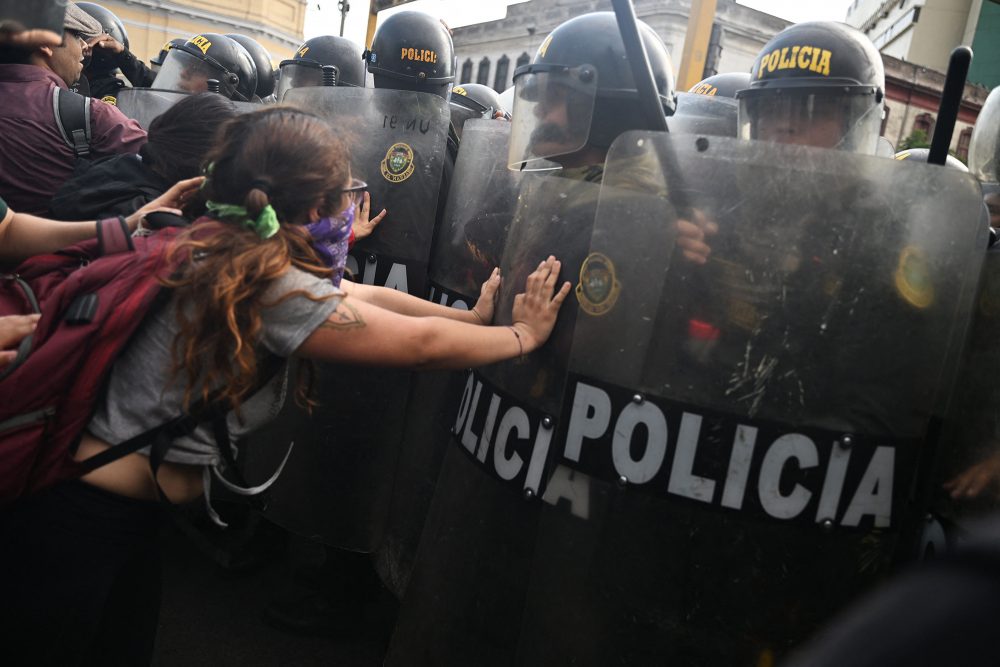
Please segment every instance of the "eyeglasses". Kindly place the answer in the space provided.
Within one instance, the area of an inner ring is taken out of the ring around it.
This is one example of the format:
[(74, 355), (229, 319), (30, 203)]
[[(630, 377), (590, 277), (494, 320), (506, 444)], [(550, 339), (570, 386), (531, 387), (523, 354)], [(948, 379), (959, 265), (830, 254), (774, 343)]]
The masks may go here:
[(350, 198), (350, 205), (355, 206), (359, 206), (363, 200), (363, 195), (367, 188), (367, 183), (356, 178), (352, 178), (350, 185), (342, 191), (342, 195), (346, 196)]

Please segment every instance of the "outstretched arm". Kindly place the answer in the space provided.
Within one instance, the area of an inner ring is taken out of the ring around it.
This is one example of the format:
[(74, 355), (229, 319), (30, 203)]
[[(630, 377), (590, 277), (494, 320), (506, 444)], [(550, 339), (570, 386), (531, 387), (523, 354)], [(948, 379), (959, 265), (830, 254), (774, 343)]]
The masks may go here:
[(527, 279), (526, 292), (515, 297), (512, 326), (479, 326), (440, 317), (415, 317), (390, 311), (349, 295), (343, 299), (335, 312), (299, 348), (296, 355), (327, 361), (424, 369), (458, 369), (484, 365), (526, 354), (540, 347), (550, 334), (560, 307), (570, 290), (570, 283), (565, 283), (556, 292), (560, 263), (550, 256)]

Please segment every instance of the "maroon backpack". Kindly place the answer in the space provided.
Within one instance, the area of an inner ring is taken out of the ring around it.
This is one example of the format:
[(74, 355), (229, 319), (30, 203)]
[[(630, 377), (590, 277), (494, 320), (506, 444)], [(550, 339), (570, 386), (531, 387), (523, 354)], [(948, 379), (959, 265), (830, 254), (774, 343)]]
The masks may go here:
[(0, 274), (0, 315), (42, 313), (35, 332), (20, 344), (16, 360), (0, 370), (0, 506), (138, 450), (156, 436), (152, 431), (102, 453), (100, 461), (74, 462), (71, 455), (92, 415), (113, 364), (147, 314), (165, 292), (159, 280), (171, 272), (166, 251), (179, 229), (166, 228), (151, 236), (131, 238), (122, 217), (97, 222), (97, 238), (51, 254), (35, 256), (21, 264), (13, 273)]

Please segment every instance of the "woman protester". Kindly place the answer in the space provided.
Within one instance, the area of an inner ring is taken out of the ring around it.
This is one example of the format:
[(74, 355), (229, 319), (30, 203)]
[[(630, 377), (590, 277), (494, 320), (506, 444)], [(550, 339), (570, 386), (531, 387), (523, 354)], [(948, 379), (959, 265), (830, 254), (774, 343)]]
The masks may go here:
[[(571, 285), (556, 287), (561, 264), (553, 257), (542, 260), (513, 304), (513, 326), (490, 326), (500, 271), (489, 278), (473, 311), (453, 310), (385, 288), (334, 282), (342, 268), (343, 248), (364, 184), (351, 179), (348, 158), (332, 127), (313, 114), (286, 107), (274, 107), (234, 118), (225, 125), (208, 157), (208, 178), (203, 188), (208, 214), (177, 235), (170, 252), (178, 268), (165, 282), (172, 292), (169, 303), (149, 315), (113, 368), (106, 390), (75, 455), (82, 461), (177, 416), (197, 403), (212, 400), (231, 409), (226, 421), (233, 436), (248, 432), (274, 416), (284, 401), (286, 374), (279, 372), (262, 386), (262, 369), (283, 358), (428, 369), (479, 366), (530, 353), (545, 342)], [(31, 646), (38, 664), (66, 664), (65, 646), (76, 646), (72, 661), (120, 656), (125, 664), (149, 664), (158, 614), (157, 526), (161, 516), (160, 491), (173, 503), (187, 502), (208, 491), (225, 467), (211, 427), (202, 425), (190, 435), (174, 439), (155, 479), (146, 453), (131, 454), (15, 507), (3, 525), (2, 544), (16, 546), (0, 554), (6, 609), (15, 613), (3, 626), (20, 644)], [(58, 633), (60, 642), (38, 641)], [(307, 400), (302, 382), (295, 394)]]

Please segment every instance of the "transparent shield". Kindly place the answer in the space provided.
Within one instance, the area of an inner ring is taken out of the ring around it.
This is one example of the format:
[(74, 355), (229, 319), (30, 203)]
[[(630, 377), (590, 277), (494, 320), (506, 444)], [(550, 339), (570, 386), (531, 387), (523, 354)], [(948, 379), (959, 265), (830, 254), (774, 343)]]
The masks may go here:
[(208, 91), (208, 79), (218, 80), (220, 84), (220, 93), (230, 99), (235, 91), (235, 84), (226, 77), (225, 73), (203, 60), (179, 48), (174, 48), (169, 51), (153, 83), (153, 89), (172, 90), (191, 94)]
[(124, 88), (116, 94), (116, 104), (119, 110), (127, 117), (136, 120), (144, 129), (148, 129), (153, 120), (169, 109), (177, 102), (187, 97), (189, 93), (170, 90), (144, 89), (138, 88)]
[[(516, 664), (755, 664), (775, 660), (884, 575), (924, 518), (910, 494), (956, 373), (956, 355), (970, 319), (986, 235), (975, 180), (961, 172), (833, 151), (722, 138), (626, 133), (612, 146), (590, 247), (578, 287), (589, 305), (577, 317), (559, 426), (552, 440)], [(617, 169), (644, 152), (653, 156), (669, 194), (637, 194), (637, 171)], [(686, 253), (693, 228), (699, 228), (711, 250), (704, 264)]]
[(838, 94), (833, 91), (793, 92), (782, 95), (746, 95), (739, 100), (739, 136), (744, 139), (753, 139), (777, 143), (835, 149), (855, 153), (873, 155), (877, 152), (881, 124), (882, 106), (874, 103), (870, 95)]
[(500, 266), (507, 236), (518, 202), (520, 175), (507, 169), (506, 161), (511, 130), (510, 123), (489, 120), (470, 120), (467, 124), (454, 172), (447, 205), (437, 235), (431, 263), (431, 281), (442, 289), (464, 297), (469, 307), (475, 304), (481, 285), (489, 276), (494, 267)]
[(973, 175), (983, 183), (1000, 183), (1000, 88), (992, 90), (977, 119), (970, 142), (968, 158), (968, 166)]
[[(411, 372), (394, 369), (359, 369), (330, 364), (317, 364), (317, 396), (322, 406), (309, 418), (302, 412), (291, 414), (284, 427), (301, 435), (282, 475), (272, 489), (268, 518), (294, 531), (343, 549), (373, 553), (383, 541), (411, 393)], [(291, 88), (283, 100), (327, 119), (348, 145), (353, 176), (368, 183), (372, 211), (387, 210), (387, 216), (371, 236), (354, 244), (347, 264), (356, 281), (400, 290), (424, 299), (427, 294), (427, 270), (445, 156), (448, 122), (447, 101), (434, 95), (403, 91), (334, 87)]]
[(543, 70), (520, 73), (516, 76), (512, 134), (508, 162), (512, 170), (527, 171), (551, 169), (552, 165), (546, 159), (574, 153), (584, 148), (589, 137), (597, 90), (597, 73), (591, 66), (574, 68), (557, 67)]

